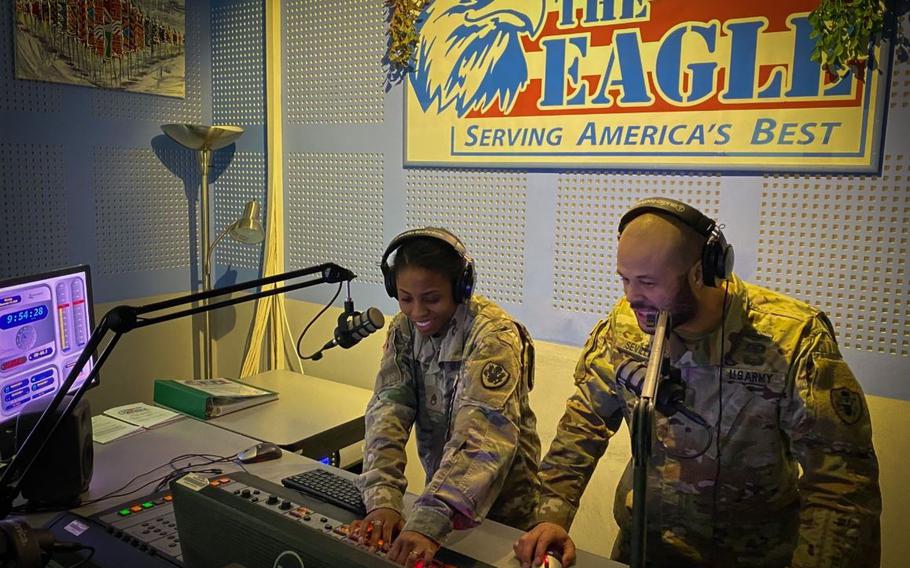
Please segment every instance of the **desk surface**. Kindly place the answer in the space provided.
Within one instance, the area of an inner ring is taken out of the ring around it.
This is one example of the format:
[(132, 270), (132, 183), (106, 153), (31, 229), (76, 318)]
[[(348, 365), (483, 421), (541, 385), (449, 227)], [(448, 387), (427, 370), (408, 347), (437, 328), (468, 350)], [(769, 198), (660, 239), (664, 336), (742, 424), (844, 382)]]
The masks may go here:
[[(97, 498), (123, 486), (137, 475), (151, 472), (143, 478), (149, 482), (170, 470), (169, 460), (186, 454), (205, 453), (223, 456), (230, 456), (256, 443), (254, 439), (231, 432), (204, 422), (187, 418), (103, 445), (95, 444), (95, 471), (89, 492), (84, 500)], [(501, 568), (517, 568), (519, 564), (511, 550), (512, 543), (521, 535), (521, 531), (490, 521), (486, 521), (479, 527), (469, 531), (455, 531), (446, 546), (451, 549)], [(286, 451), (279, 460), (244, 466), (251, 473), (276, 483), (284, 477), (310, 469), (324, 467), (318, 462)], [(108, 499), (76, 510), (80, 514), (89, 515), (153, 491), (153, 484), (132, 494)], [(620, 568), (624, 565), (579, 550), (578, 567), (596, 567)], [(241, 469), (236, 463), (218, 464), (224, 473)], [(183, 458), (176, 465), (183, 466), (189, 461)], [(348, 471), (332, 470), (343, 474), (353, 477)], [(39, 519), (30, 518), (34, 527)], [(129, 486), (136, 489), (142, 482)], [(409, 501), (417, 497), (408, 494)]]
[(279, 396), (277, 400), (208, 420), (209, 424), (258, 440), (273, 442), (287, 449), (298, 451), (309, 457), (318, 458), (363, 440), (364, 431), (364, 412), (372, 394), (370, 390), (310, 376), (287, 370), (275, 370), (245, 378), (242, 382), (278, 392)]

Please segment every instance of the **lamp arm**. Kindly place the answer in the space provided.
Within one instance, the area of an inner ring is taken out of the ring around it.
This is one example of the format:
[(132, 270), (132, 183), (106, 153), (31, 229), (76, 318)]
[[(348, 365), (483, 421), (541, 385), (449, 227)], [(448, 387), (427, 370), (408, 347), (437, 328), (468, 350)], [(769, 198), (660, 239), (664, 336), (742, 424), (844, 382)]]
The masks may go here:
[[(120, 305), (107, 312), (93, 331), (81, 354), (17, 452), (0, 475), (0, 519), (6, 518), (19, 491), (19, 485), (28, 472), (36, 458), (88, 389), (121, 336), (135, 329), (199, 313), (324, 283), (348, 282), (356, 277), (353, 272), (334, 263), (326, 263), (316, 266), (283, 273), (213, 290), (190, 294), (140, 306)], [(69, 404), (58, 414), (65, 397), (92, 356), (109, 334), (112, 334), (85, 380), (75, 391)], [(257, 288), (253, 293), (213, 303), (199, 302), (210, 298)], [(317, 276), (312, 279), (292, 284), (276, 285), (275, 284), (305, 276)], [(197, 303), (191, 308), (154, 315), (159, 312)]]
[(214, 251), (217, 245), (229, 232), (234, 225), (233, 223), (225, 228), (210, 245), (206, 253), (204, 264), (204, 281), (208, 283), (208, 278), (211, 272), (211, 269)]

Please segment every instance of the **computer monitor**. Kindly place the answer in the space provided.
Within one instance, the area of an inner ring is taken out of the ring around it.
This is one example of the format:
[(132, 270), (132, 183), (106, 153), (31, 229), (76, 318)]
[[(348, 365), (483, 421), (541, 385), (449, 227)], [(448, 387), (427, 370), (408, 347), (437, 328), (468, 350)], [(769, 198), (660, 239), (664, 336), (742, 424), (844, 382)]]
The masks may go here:
[[(90, 270), (86, 264), (42, 274), (0, 281), (0, 396), (0, 424), (7, 423), (16, 418), (24, 405), (33, 400), (48, 396), (57, 391), (86, 345), (94, 327)], [(93, 363), (90, 359), (71, 389), (71, 393), (86, 380)]]

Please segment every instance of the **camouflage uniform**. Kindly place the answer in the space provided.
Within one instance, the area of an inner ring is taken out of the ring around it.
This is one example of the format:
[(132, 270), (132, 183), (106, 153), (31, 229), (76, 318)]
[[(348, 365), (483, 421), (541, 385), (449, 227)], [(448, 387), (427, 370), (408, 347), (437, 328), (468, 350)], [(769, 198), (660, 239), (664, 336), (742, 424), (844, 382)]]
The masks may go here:
[(397, 315), (390, 326), (374, 394), (367, 408), (364, 473), (357, 479), (368, 511), (384, 506), (402, 512), (402, 497), (408, 483), (405, 477), (405, 445), (412, 427), (416, 424), (418, 451), (428, 483), (407, 518), (405, 530), (414, 530), (440, 543), (452, 529), (472, 528), (486, 517), (523, 529), (530, 527), (539, 496), (538, 465), (541, 447), (536, 430), (536, 419), (527, 399), (533, 383), (533, 346), (525, 329), (492, 302), (475, 296), (468, 304), (459, 305), (449, 325), (439, 337), (425, 337), (416, 332), (402, 312)]
[[(685, 338), (671, 333), (670, 359), (687, 385), (685, 403), (711, 426), (706, 429), (678, 413), (669, 419), (657, 412), (648, 486), (648, 560), (655, 566), (863, 567), (879, 565), (881, 504), (877, 461), (871, 441), (871, 426), (863, 392), (840, 354), (829, 321), (823, 313), (793, 299), (731, 277), (723, 326), (701, 337)], [(591, 333), (575, 373), (576, 389), (559, 424), (557, 435), (539, 470), (542, 486), (538, 519), (569, 528), (593, 469), (624, 419), (628, 424), (637, 398), (627, 387), (628, 372), (647, 363), (650, 337), (642, 332), (625, 298)], [(621, 529), (614, 548), (614, 558), (627, 562), (630, 550), (632, 467), (629, 463), (615, 494), (614, 515)]]

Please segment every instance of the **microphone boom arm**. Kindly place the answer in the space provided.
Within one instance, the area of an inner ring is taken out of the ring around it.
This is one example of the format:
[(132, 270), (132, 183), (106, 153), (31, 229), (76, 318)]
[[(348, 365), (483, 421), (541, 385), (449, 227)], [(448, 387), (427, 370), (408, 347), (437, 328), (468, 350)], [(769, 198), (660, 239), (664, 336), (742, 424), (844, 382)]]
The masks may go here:
[[(357, 276), (353, 272), (334, 263), (325, 263), (320, 265), (279, 274), (221, 288), (190, 294), (140, 306), (120, 305), (107, 312), (93, 331), (83, 351), (13, 458), (3, 470), (0, 479), (0, 519), (5, 519), (12, 510), (12, 504), (18, 494), (21, 481), (29, 471), (34, 461), (91, 385), (109, 355), (123, 334), (135, 329), (257, 299), (325, 283), (349, 282)], [(68, 405), (58, 414), (64, 399), (91, 357), (100, 348), (101, 352), (86, 379), (75, 391)], [(203, 300), (252, 289), (259, 288), (253, 293), (212, 303), (198, 303)], [(315, 278), (291, 284), (275, 285), (281, 282), (306, 276), (316, 276)], [(199, 304), (190, 308), (153, 315), (157, 312), (191, 304)], [(101, 348), (108, 334), (112, 335)], [(143, 314), (153, 314), (149, 318)]]
[(663, 359), (665, 341), (670, 327), (670, 315), (668, 311), (660, 310), (651, 343), (647, 369), (640, 396), (633, 410), (631, 429), (633, 464), (633, 496), (630, 568), (644, 568), (646, 559), (647, 535), (647, 510), (646, 505), (648, 464), (651, 451), (654, 418), (659, 382), (664, 370)]

